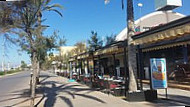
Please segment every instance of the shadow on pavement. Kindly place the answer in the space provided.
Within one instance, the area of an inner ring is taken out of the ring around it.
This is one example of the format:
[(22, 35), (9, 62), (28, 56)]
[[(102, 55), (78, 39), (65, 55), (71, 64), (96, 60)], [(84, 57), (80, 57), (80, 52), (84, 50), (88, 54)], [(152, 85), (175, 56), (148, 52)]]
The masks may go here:
[[(78, 96), (93, 100), (94, 100), (101, 103), (107, 103), (102, 100), (96, 97), (89, 95), (82, 94), (78, 94), (77, 92), (86, 91), (94, 91), (89, 88), (81, 87), (81, 85), (77, 85), (71, 84), (73, 85), (69, 84), (70, 85), (66, 84), (58, 85), (60, 84), (59, 82), (51, 81), (46, 81), (41, 84), (43, 84), (42, 87), (38, 88), (39, 92), (43, 92), (41, 93), (45, 96), (35, 105), (37, 106), (39, 105), (42, 100), (43, 102), (43, 99), (46, 99), (44, 105), (44, 107), (53, 107), (57, 99), (58, 98), (59, 98), (64, 102), (70, 107), (73, 107), (73, 104), (71, 100), (76, 98), (76, 96)], [(62, 95), (58, 93), (63, 93), (64, 95), (64, 93), (72, 97), (72, 99), (69, 98), (63, 95)], [(47, 87), (47, 85), (51, 85), (51, 87)]]
[[(107, 103), (105, 102), (99, 98), (87, 94), (91, 92), (96, 91), (96, 90), (85, 87), (83, 85), (77, 84), (64, 83), (64, 84), (60, 82), (52, 81), (48, 81), (47, 79), (53, 76), (41, 75), (42, 81), (41, 79), (40, 84), (36, 90), (36, 94), (37, 94), (36, 98), (42, 98), (37, 102), (36, 103), (35, 107), (39, 106), (42, 101), (44, 101), (44, 107), (52, 107), (54, 106), (57, 99), (58, 98), (60, 99), (66, 104), (70, 107), (73, 107), (72, 99), (76, 99), (77, 96), (96, 101), (102, 103)], [(12, 105), (9, 106), (17, 106), (24, 103), (28, 101), (30, 101), (30, 93), (31, 95), (30, 89), (24, 89), (20, 90), (13, 91), (11, 95), (15, 97), (7, 98), (7, 99), (0, 100), (0, 102), (13, 101), (17, 99), (22, 99), (18, 102), (16, 102)], [(77, 92), (84, 92), (84, 93), (83, 94)], [(8, 96), (10, 95), (6, 95), (4, 96)], [(87, 93), (85, 93), (85, 92), (89, 92)], [(42, 95), (44, 96), (41, 96)]]
[(76, 94), (74, 95), (80, 96), (91, 99), (95, 100), (102, 103), (106, 103), (104, 101), (96, 97), (88, 95), (82, 94)]
[(40, 78), (44, 78), (39, 82), (41, 83), (48, 79), (48, 78), (53, 77), (57, 77), (54, 75), (45, 75), (41, 74), (40, 77)]
[(73, 107), (73, 105), (69, 98), (62, 96), (59, 97), (70, 107)]
[[(12, 94), (8, 94), (2, 95), (0, 97), (9, 97), (1, 100), (0, 101), (1, 102), (5, 102), (10, 101), (14, 102), (15, 100), (19, 100), (19, 102), (15, 102), (14, 104), (10, 105), (11, 107), (14, 106), (18, 106), (18, 105), (26, 102), (30, 100), (31, 98), (30, 97), (31, 93), (29, 87), (27, 89), (17, 90), (10, 93)], [(46, 80), (51, 77), (55, 77), (54, 76), (44, 75), (40, 75), (40, 79), (41, 78), (43, 79), (39, 82), (42, 82)], [(41, 91), (37, 89), (36, 92), (36, 94), (43, 93)], [(37, 96), (34, 98), (38, 98), (42, 96)], [(21, 76), (24, 77), (29, 77), (27, 75), (25, 76)]]

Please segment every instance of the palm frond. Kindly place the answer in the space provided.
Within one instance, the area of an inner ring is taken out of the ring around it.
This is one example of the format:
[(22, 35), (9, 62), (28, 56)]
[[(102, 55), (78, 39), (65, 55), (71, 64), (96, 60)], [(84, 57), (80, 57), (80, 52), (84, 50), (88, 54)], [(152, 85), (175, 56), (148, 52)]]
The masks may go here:
[(63, 6), (59, 4), (54, 4), (48, 7), (53, 8), (58, 8), (63, 9)]
[(43, 0), (45, 1), (45, 5), (47, 5), (52, 1), (50, 0)]
[(62, 13), (55, 9), (48, 9), (48, 11), (53, 11), (57, 13), (62, 17), (63, 17)]
[(124, 8), (124, 0), (121, 0), (122, 6), (122, 11)]

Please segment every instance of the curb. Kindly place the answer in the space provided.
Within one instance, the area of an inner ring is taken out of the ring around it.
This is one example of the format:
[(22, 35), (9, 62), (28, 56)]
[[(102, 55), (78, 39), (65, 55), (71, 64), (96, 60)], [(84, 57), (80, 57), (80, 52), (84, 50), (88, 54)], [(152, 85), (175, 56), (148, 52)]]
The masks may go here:
[[(190, 91), (190, 85), (184, 85), (178, 84), (168, 83), (168, 87), (173, 88), (181, 89)], [(141, 81), (146, 84), (150, 84), (149, 81), (143, 80)]]
[(9, 74), (8, 74), (1, 76), (0, 77), (1, 78), (13, 75), (18, 74), (24, 71), (19, 71), (21, 72), (17, 72)]

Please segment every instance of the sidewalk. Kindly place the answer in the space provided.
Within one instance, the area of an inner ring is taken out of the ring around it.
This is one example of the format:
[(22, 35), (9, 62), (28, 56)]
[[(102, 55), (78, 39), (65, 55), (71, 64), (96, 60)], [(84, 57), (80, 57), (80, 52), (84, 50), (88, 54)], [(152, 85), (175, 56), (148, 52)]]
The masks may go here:
[[(130, 107), (134, 107), (138, 106), (145, 107), (150, 106), (148, 107), (165, 106), (174, 106), (185, 105), (181, 103), (169, 100), (158, 100), (154, 102), (145, 102), (147, 101), (141, 102), (128, 102), (119, 97), (116, 97), (111, 95), (105, 94), (99, 91), (94, 90), (84, 85), (80, 84), (76, 82), (68, 82), (68, 79), (67, 79), (63, 77), (56, 76), (52, 74), (43, 72), (41, 76), (41, 84), (42, 85), (38, 86), (37, 93), (37, 97), (35, 102), (37, 106), (38, 107), (126, 107), (126, 106)], [(29, 101), (28, 101), (19, 106), (27, 106), (29, 105)]]

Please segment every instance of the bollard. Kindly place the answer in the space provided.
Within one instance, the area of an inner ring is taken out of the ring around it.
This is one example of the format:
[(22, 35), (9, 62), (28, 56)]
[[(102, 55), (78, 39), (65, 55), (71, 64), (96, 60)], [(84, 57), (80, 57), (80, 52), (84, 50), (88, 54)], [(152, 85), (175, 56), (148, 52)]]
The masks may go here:
[(30, 92), (32, 89), (32, 79), (33, 73), (31, 71), (30, 76), (31, 76), (30, 83)]

